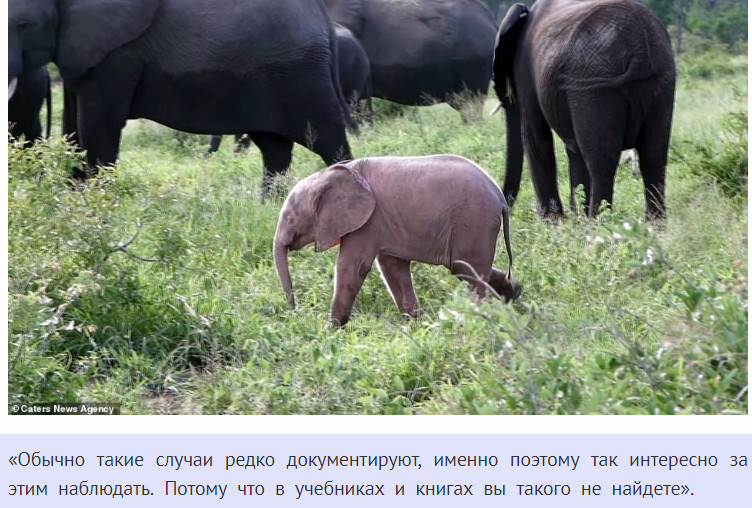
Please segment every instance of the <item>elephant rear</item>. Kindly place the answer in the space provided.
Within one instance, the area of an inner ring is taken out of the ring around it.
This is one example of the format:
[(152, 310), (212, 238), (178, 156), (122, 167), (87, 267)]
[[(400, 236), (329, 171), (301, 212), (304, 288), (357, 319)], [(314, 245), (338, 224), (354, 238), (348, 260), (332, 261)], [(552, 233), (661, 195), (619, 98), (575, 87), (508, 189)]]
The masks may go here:
[[(669, 35), (657, 17), (640, 2), (620, 0), (575, 2), (549, 2), (549, 9), (559, 9), (545, 22), (539, 22), (530, 37), (541, 41), (533, 58), (538, 76), (556, 76), (557, 85), (550, 88), (541, 87), (540, 99), (544, 110), (558, 113), (550, 118), (552, 126), (564, 138), (574, 138), (576, 127), (566, 123), (573, 113), (562, 111), (572, 103), (592, 97), (602, 100), (607, 93), (615, 97), (603, 112), (628, 126), (623, 134), (622, 149), (635, 148), (642, 125), (653, 109), (673, 102), (664, 96), (675, 89), (676, 71)], [(569, 51), (557, 51), (550, 48), (565, 46)]]
[[(508, 214), (508, 208), (502, 192), (484, 170), (468, 159), (454, 155), (433, 155), (418, 157), (382, 157), (361, 159), (353, 163), (368, 181), (378, 198), (378, 223), (394, 225), (387, 236), (396, 235), (393, 240), (401, 247), (389, 253), (395, 256), (450, 267), (461, 251), (460, 245), (473, 246), (473, 250), (493, 253), (503, 217)], [(416, 246), (416, 251), (404, 250), (408, 245)]]

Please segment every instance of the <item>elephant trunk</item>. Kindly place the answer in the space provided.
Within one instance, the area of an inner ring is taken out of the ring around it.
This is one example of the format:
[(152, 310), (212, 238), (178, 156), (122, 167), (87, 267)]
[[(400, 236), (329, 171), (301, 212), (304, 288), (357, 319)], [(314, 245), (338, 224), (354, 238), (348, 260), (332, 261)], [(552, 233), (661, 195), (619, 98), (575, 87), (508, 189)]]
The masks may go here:
[(276, 270), (284, 291), (286, 295), (291, 308), (295, 309), (295, 300), (291, 278), (289, 270), (288, 257), (288, 248), (280, 239), (277, 234), (274, 241), (273, 253), (275, 261)]
[(506, 131), (506, 140), (507, 150), (505, 180), (504, 178), (503, 192), (509, 205), (513, 205), (519, 190), (521, 179), (523, 160), (523, 148), (521, 132), (521, 122), (519, 105), (515, 102), (505, 107)]

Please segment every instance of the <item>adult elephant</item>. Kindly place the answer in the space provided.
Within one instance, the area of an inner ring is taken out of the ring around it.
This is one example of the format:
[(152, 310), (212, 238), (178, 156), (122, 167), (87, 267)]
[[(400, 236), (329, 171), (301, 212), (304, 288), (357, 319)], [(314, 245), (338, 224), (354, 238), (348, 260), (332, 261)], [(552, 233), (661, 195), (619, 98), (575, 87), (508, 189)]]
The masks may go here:
[(490, 82), (496, 24), (488, 8), (477, 0), (326, 0), (333, 19), (351, 30), (362, 44), (370, 60), (373, 85), (373, 96), (408, 105), (423, 105), (437, 102), (447, 102), (458, 110), (465, 104), (461, 98), (469, 92), (478, 96), (485, 96)]
[(569, 160), (571, 193), (570, 204), (576, 211), (575, 188), (583, 184), (586, 196), (585, 213), (591, 217), (597, 214), (601, 202), (612, 203), (614, 179), (621, 150), (633, 148), (637, 149), (645, 193), (647, 218), (665, 218), (665, 175), (674, 101), (676, 74), (669, 36), (659, 20), (641, 2), (629, 0), (538, 0), (531, 9), (516, 3), (508, 9), (499, 29), (493, 67), (496, 92), (506, 111), (507, 135), (507, 168), (503, 191), (508, 201), (514, 202), (520, 185), (523, 146), (528, 160), (537, 197), (544, 216), (560, 216), (563, 212), (558, 190), (552, 128), (564, 141)]
[[(357, 120), (363, 119), (370, 121), (372, 116), (370, 63), (364, 49), (350, 30), (343, 26), (336, 23), (334, 25), (337, 42), (337, 58), (340, 87), (345, 98), (351, 116)], [(250, 145), (250, 136), (235, 134), (236, 152), (247, 150)], [(212, 135), (207, 155), (217, 151), (221, 143), (222, 135)], [(365, 109), (362, 108), (362, 101), (365, 101)]]
[(9, 85), (25, 70), (55, 60), (65, 83), (64, 132), (76, 132), (80, 146), (86, 150), (91, 173), (97, 165), (110, 165), (116, 162), (122, 129), (129, 118), (147, 118), (176, 129), (199, 134), (249, 132), (262, 151), (266, 178), (287, 169), (291, 160), (293, 141), (305, 145), (321, 156), (327, 164), (352, 157), (345, 133), (347, 114), (338, 81), (334, 30), (322, 1), (272, 0), (216, 0), (209, 3), (197, 0), (9, 0)]
[[(351, 115), (358, 119), (363, 119), (370, 121), (372, 114), (371, 98), (372, 94), (372, 82), (370, 61), (364, 48), (350, 29), (337, 23), (334, 23), (338, 46), (338, 63), (341, 88), (348, 104)], [(365, 101), (365, 111), (361, 111), (361, 101)]]
[(39, 116), (43, 103), (47, 100), (47, 119), (46, 137), (49, 138), (50, 132), (52, 107), (51, 96), (51, 83), (49, 74), (45, 66), (41, 66), (20, 74), (13, 89), (9, 89), (8, 111), (9, 133), (13, 138), (18, 139), (24, 138), (24, 147), (29, 147), (37, 139), (42, 138), (42, 125)]

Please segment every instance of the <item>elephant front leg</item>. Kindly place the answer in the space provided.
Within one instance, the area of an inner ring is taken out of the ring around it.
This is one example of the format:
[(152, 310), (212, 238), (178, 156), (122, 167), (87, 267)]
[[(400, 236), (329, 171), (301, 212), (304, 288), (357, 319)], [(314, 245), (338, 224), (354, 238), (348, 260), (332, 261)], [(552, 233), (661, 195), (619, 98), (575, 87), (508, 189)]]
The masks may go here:
[(78, 116), (77, 112), (78, 108), (76, 97), (74, 93), (70, 91), (68, 86), (63, 83), (63, 101), (62, 124), (62, 133), (72, 144), (78, 144), (78, 137), (77, 133), (78, 127)]
[[(99, 167), (109, 167), (114, 165), (117, 160), (122, 130), (125, 126), (128, 114), (127, 107), (113, 105), (103, 106), (97, 97), (81, 96), (79, 99), (78, 136), (82, 149), (86, 150), (87, 167), (82, 176), (86, 178), (97, 174)], [(79, 176), (76, 172), (75, 176)]]
[(370, 269), (375, 256), (364, 257), (350, 255), (345, 247), (343, 238), (343, 243), (337, 261), (334, 294), (330, 312), (330, 322), (336, 326), (344, 326), (349, 320), (355, 300)]
[[(75, 98), (77, 117), (77, 133), (81, 148), (87, 152), (87, 168), (82, 177), (87, 177), (96, 174), (99, 166), (105, 167), (114, 165), (117, 161), (122, 130), (125, 126), (130, 113), (131, 101), (141, 75), (140, 63), (121, 58), (113, 52), (82, 78), (66, 83), (66, 99)], [(73, 127), (66, 124), (65, 129), (69, 130)]]
[(379, 255), (376, 260), (379, 269), (395, 303), (402, 314), (411, 317), (417, 317), (419, 308), (410, 271), (410, 261), (386, 255)]
[(210, 145), (208, 149), (204, 155), (209, 156), (214, 153), (217, 152), (221, 144), (222, 139), (222, 135), (212, 135), (210, 139)]

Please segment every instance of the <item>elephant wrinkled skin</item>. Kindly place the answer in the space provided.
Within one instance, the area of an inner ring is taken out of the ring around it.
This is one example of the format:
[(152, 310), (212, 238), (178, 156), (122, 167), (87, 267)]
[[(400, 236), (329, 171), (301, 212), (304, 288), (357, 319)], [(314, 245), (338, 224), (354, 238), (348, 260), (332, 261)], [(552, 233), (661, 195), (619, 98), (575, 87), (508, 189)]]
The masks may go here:
[(322, 0), (256, 0), (250, 3), (231, 0), (36, 0), (9, 0), (9, 83), (25, 70), (55, 61), (65, 84), (64, 134), (75, 134), (80, 145), (87, 153), (89, 170), (116, 163), (122, 130), (128, 118), (147, 118), (178, 130), (200, 134), (248, 132), (261, 149), (267, 178), (288, 168), (294, 143), (302, 144), (318, 154), (328, 164), (352, 158), (344, 129), (349, 119), (337, 77), (335, 32)]
[(575, 190), (581, 184), (586, 191), (585, 213), (591, 217), (597, 214), (601, 201), (612, 204), (614, 179), (621, 151), (633, 148), (637, 150), (645, 192), (647, 218), (665, 218), (665, 175), (674, 102), (676, 71), (669, 36), (655, 15), (637, 0), (539, 0), (529, 9), (521, 3), (510, 7), (499, 28), (493, 68), (496, 93), (506, 111), (507, 135), (507, 169), (503, 189), (509, 203), (513, 204), (519, 188), (522, 166), (522, 146), (528, 160), (538, 201), (544, 215), (561, 216), (563, 210), (558, 191), (552, 128), (564, 142), (569, 160), (571, 194), (570, 205), (576, 211)]
[[(279, 277), (290, 304), (294, 307), (295, 301), (288, 263), (288, 253), (315, 242), (315, 251), (320, 252), (339, 244), (340, 248), (336, 266), (335, 289), (330, 315), (331, 323), (342, 326), (348, 321), (356, 297), (375, 260), (397, 307), (403, 315), (417, 316), (418, 305), (409, 268), (412, 261), (443, 265), (460, 278), (467, 280), (478, 296), (484, 297), (489, 286), (501, 297), (511, 301), (520, 295), (520, 287), (512, 275), (512, 254), (509, 231), (508, 207), (501, 191), (485, 171), (471, 161), (455, 155), (437, 155), (421, 157), (384, 157), (368, 158), (337, 164), (298, 182), (288, 196), (281, 210), (274, 241), (274, 258)], [(502, 225), (509, 262), (507, 274), (493, 267), (497, 237)]]
[[(349, 29), (334, 23), (337, 45), (337, 61), (340, 86), (351, 115), (354, 119), (358, 120), (362, 117), (369, 122), (372, 116), (370, 64), (365, 51)], [(250, 146), (250, 136), (246, 137), (241, 134), (235, 134), (236, 152), (247, 150)], [(222, 135), (212, 135), (210, 142), (210, 146), (207, 151), (207, 155), (217, 151), (221, 143)], [(366, 101), (365, 112), (361, 112), (361, 101)]]

